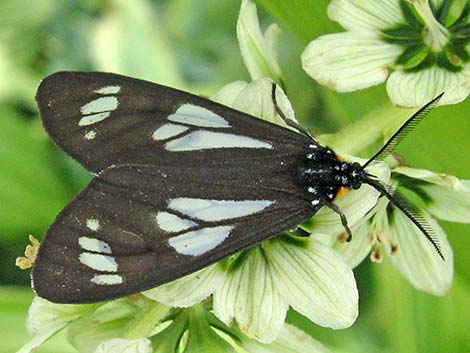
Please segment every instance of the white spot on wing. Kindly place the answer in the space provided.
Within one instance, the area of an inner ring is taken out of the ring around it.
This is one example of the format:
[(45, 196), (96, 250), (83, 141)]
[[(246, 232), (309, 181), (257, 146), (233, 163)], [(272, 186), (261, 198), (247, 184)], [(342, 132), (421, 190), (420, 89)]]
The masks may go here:
[(85, 115), (103, 112), (111, 111), (116, 109), (118, 105), (118, 101), (116, 97), (112, 96), (108, 96), (110, 97), (101, 97), (94, 100), (84, 105), (81, 109), (81, 113)]
[(240, 201), (234, 200), (212, 200), (192, 198), (177, 198), (170, 200), (168, 207), (173, 210), (180, 212), (193, 218), (196, 218), (205, 221), (216, 221), (246, 216), (259, 212), (273, 204), (273, 201), (267, 200), (244, 200)]
[(203, 228), (195, 231), (191, 231), (169, 239), (168, 242), (178, 253), (185, 255), (198, 256), (207, 252), (213, 249), (227, 238), (233, 228), (232, 226), (217, 226), (219, 227), (207, 228)]
[(85, 250), (92, 251), (105, 254), (111, 254), (112, 252), (110, 247), (108, 243), (104, 241), (89, 237), (81, 237), (77, 240), (81, 248)]
[(164, 140), (178, 135), (189, 129), (188, 127), (180, 125), (174, 124), (166, 124), (162, 126), (155, 130), (152, 136), (153, 139), (158, 141), (160, 140)]
[(78, 124), (80, 126), (86, 126), (91, 125), (104, 120), (105, 119), (110, 116), (110, 112), (101, 112), (103, 113), (98, 113), (90, 115), (85, 116), (81, 118)]
[(100, 271), (105, 272), (117, 272), (118, 266), (116, 262), (114, 257), (110, 256), (86, 252), (79, 255), (79, 261), (90, 268)]
[(98, 220), (90, 218), (86, 220), (86, 224), (89, 229), (93, 231), (97, 231), (100, 227), (100, 224)]
[(123, 283), (123, 279), (120, 275), (114, 274), (102, 274), (98, 275), (96, 275), (90, 280), (96, 284), (101, 285), (112, 285), (119, 284)]
[(185, 230), (198, 225), (198, 224), (190, 220), (184, 219), (173, 214), (166, 212), (157, 212), (156, 218), (158, 225), (161, 229), (167, 232), (177, 232)]
[(198, 150), (220, 148), (257, 148), (272, 149), (272, 145), (269, 143), (245, 136), (226, 133), (213, 132), (211, 131), (198, 130), (169, 142), (165, 146), (166, 150), (171, 151), (183, 151)]
[(120, 86), (105, 86), (94, 91), (95, 93), (107, 95), (105, 94), (115, 94), (120, 92), (121, 88)]
[(178, 122), (196, 126), (207, 127), (221, 128), (225, 128), (230, 126), (227, 121), (220, 116), (205, 108), (198, 106), (190, 104), (185, 104), (180, 106), (174, 114), (169, 115), (167, 119), (174, 122)]
[(96, 136), (96, 132), (92, 130), (88, 132), (84, 135), (85, 139), (90, 140), (94, 139)]

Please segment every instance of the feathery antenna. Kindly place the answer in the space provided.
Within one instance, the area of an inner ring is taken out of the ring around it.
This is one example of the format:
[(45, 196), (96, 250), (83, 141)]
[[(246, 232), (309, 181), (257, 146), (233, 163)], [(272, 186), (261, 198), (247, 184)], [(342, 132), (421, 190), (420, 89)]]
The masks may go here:
[(367, 177), (363, 181), (372, 186), (384, 196), (396, 207), (404, 213), (407, 217), (425, 236), (432, 245), (435, 250), (440, 257), (445, 260), (437, 237), (432, 227), (428, 223), (420, 211), (416, 208), (404, 197), (390, 186), (384, 186), (379, 182)]
[(363, 169), (367, 167), (372, 161), (384, 159), (386, 157), (391, 154), (398, 145), (415, 126), (419, 124), (423, 119), (438, 103), (441, 98), (444, 94), (444, 92), (436, 97), (425, 105), (409, 118), (393, 135), (378, 152), (363, 165)]

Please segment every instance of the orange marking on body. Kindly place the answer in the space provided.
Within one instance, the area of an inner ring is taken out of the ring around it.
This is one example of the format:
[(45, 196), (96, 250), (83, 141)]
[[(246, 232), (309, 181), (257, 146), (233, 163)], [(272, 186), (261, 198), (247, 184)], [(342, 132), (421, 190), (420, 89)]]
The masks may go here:
[(336, 194), (335, 199), (338, 199), (342, 197), (348, 193), (350, 189), (347, 187), (340, 187), (337, 193)]

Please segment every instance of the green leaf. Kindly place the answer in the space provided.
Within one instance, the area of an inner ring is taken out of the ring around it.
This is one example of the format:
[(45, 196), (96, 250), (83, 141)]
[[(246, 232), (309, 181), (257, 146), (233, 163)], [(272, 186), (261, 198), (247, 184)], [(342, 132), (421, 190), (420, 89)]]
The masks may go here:
[(235, 349), (226, 341), (216, 334), (209, 324), (205, 316), (206, 314), (204, 309), (200, 305), (193, 307), (189, 313), (189, 333), (187, 345), (183, 353), (205, 353), (209, 352), (226, 353), (236, 353)]
[(176, 61), (173, 56), (169, 41), (161, 25), (155, 9), (149, 1), (145, 0), (126, 1), (122, 0), (117, 0), (110, 3), (109, 11), (101, 17), (96, 30), (93, 34), (91, 58), (99, 70), (120, 73), (168, 85), (181, 86), (182, 82), (176, 67)]
[(69, 187), (64, 181), (56, 168), (55, 162), (57, 158), (56, 151), (48, 141), (42, 129), (36, 121), (22, 119), (15, 111), (7, 108), (1, 108), (0, 116), (0, 191), (0, 232), (15, 234), (34, 231), (41, 233), (69, 199)]
[(160, 332), (151, 338), (153, 349), (154, 347), (154, 353), (177, 353), (180, 342), (188, 326), (188, 315), (186, 311), (182, 310), (169, 325)]
[(308, 0), (294, 0), (290, 1), (278, 0), (257, 0), (263, 6), (281, 23), (291, 32), (295, 34), (299, 39), (306, 43), (315, 37), (322, 34), (340, 30), (340, 26), (327, 18), (326, 14), (326, 10), (330, 0), (318, 0), (314, 1)]

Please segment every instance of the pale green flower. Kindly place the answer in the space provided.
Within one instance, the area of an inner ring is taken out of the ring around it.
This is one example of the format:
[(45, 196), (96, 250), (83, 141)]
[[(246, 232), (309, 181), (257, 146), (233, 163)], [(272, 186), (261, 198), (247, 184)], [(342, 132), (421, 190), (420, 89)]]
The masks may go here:
[(132, 340), (115, 338), (104, 342), (99, 345), (94, 353), (153, 353), (153, 351), (150, 340), (143, 338), (136, 339)]
[(36, 297), (33, 301), (28, 311), (27, 327), (29, 332), (33, 335), (33, 338), (16, 353), (29, 353), (72, 322), (94, 310), (95, 306), (93, 305), (71, 305), (55, 304), (38, 297)]
[(237, 23), (237, 36), (244, 62), (253, 80), (266, 77), (271, 77), (275, 82), (282, 83), (282, 73), (277, 61), (277, 54), (276, 49), (281, 31), (278, 25), (274, 23), (269, 26), (264, 35), (261, 31), (254, 2), (247, 0), (243, 0), (241, 6)]
[(414, 107), (421, 106), (441, 93), (446, 92), (439, 104), (453, 104), (464, 100), (470, 92), (470, 61), (469, 50), (470, 39), (469, 4), (466, 0), (456, 16), (449, 11), (453, 0), (332, 0), (328, 8), (328, 16), (339, 23), (348, 31), (341, 33), (329, 34), (321, 36), (310, 43), (302, 55), (303, 66), (307, 73), (320, 83), (340, 92), (353, 91), (379, 84), (387, 80), (387, 91), (390, 98), (395, 105), (403, 107)]
[(430, 243), (402, 212), (394, 208), (390, 208), (389, 202), (385, 199), (381, 199), (374, 210), (369, 214), (366, 221), (359, 224), (352, 229), (355, 235), (351, 243), (345, 244), (330, 237), (323, 237), (325, 242), (333, 245), (336, 250), (340, 252), (351, 267), (356, 267), (370, 252), (372, 261), (380, 262), (384, 251), (400, 273), (417, 289), (436, 295), (444, 295), (449, 289), (452, 283), (453, 275), (453, 253), (444, 231), (433, 217), (452, 222), (470, 223), (470, 180), (460, 180), (453, 176), (402, 166), (397, 166), (392, 169), (392, 183), (401, 190), (405, 189), (414, 194), (413, 202), (421, 212), (424, 218), (434, 231), (445, 260), (440, 258)]
[(55, 304), (36, 298), (31, 306), (27, 324), (37, 336), (18, 352), (24, 353), (30, 352), (59, 330), (66, 329), (67, 339), (79, 353), (191, 353), (196, 352), (239, 353), (275, 353), (296, 352), (329, 353), (329, 350), (300, 330), (288, 325), (282, 327), (278, 338), (270, 344), (264, 344), (246, 337), (236, 328), (228, 328), (200, 304), (187, 309), (172, 309), (141, 296), (134, 296), (101, 304), (91, 305), (71, 305)]

